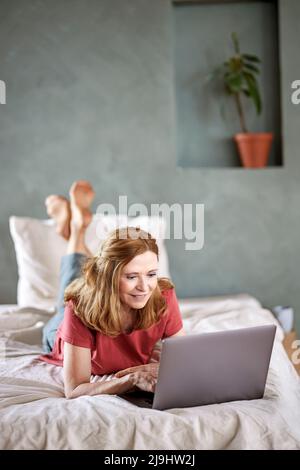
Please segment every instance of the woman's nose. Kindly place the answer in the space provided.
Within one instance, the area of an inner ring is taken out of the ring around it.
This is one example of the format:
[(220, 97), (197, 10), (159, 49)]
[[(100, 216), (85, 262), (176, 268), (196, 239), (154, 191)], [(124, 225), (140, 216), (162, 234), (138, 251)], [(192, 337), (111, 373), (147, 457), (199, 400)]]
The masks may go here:
[(138, 282), (137, 286), (139, 290), (143, 291), (147, 291), (147, 283), (145, 278), (144, 277), (140, 277), (138, 280)]

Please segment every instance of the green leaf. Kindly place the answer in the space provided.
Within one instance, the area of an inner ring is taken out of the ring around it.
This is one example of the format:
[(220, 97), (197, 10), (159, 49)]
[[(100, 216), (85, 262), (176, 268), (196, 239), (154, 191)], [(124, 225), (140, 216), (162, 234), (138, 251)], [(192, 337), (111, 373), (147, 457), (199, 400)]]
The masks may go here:
[[(256, 78), (253, 72), (245, 70), (243, 70), (242, 75), (246, 81), (246, 77), (247, 77), (251, 80), (255, 82), (256, 82), (256, 79)], [(257, 87), (258, 87), (257, 83), (256, 83)]]
[(244, 76), (248, 86), (248, 92), (247, 94), (244, 92), (247, 96), (253, 100), (257, 113), (258, 114), (260, 114), (262, 110), (262, 104), (258, 86), (256, 79), (253, 75), (249, 73), (245, 73)]
[(228, 73), (224, 75), (224, 80), (227, 86), (231, 93), (237, 93), (241, 91), (241, 89), (243, 82), (243, 78), (241, 74), (232, 73)]
[[(260, 114), (262, 110), (262, 102), (258, 83), (256, 78), (260, 71), (260, 60), (255, 54), (242, 54), (240, 51), (239, 39), (237, 33), (233, 32), (232, 31), (231, 36), (234, 48), (234, 54), (222, 63), (220, 67), (209, 76), (216, 79), (219, 74), (219, 79), (223, 81), (224, 91), (238, 100), (241, 94), (250, 99), (254, 104), (257, 114)], [(240, 101), (240, 106), (242, 106), (242, 102)]]
[(240, 56), (235, 56), (230, 59), (230, 70), (235, 73), (240, 73), (243, 67), (243, 63)]
[(227, 73), (231, 73), (235, 71), (234, 66), (234, 64), (231, 58), (226, 64), (224, 64), (223, 70), (224, 74)]
[(238, 54), (240, 54), (240, 49), (239, 44), (238, 37), (236, 32), (232, 32), (231, 36), (233, 43), (235, 52)]
[(252, 62), (260, 63), (261, 62), (259, 58), (257, 56), (248, 54), (242, 54), (242, 56), (243, 58)]
[(250, 70), (258, 74), (260, 73), (260, 70), (258, 69), (259, 68), (253, 65), (254, 64), (244, 63), (244, 68), (247, 68), (245, 69)]

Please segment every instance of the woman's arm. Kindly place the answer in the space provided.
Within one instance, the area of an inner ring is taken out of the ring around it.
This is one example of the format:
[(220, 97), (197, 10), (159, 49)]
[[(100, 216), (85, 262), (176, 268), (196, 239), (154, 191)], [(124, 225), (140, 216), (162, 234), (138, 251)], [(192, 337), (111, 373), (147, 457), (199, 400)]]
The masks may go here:
[(66, 342), (64, 344), (64, 367), (63, 365), (65, 397), (69, 399), (74, 398), (84, 395), (113, 394), (121, 394), (134, 388), (137, 382), (134, 374), (130, 374), (123, 377), (110, 380), (106, 382), (97, 383), (90, 383), (91, 369), (91, 350), (87, 348), (75, 346)]

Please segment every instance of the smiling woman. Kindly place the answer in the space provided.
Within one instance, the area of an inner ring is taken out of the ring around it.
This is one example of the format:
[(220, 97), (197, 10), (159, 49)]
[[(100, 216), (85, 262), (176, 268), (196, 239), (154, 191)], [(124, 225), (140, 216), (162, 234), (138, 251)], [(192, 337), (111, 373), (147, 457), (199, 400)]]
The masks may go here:
[(126, 333), (132, 331), (135, 320), (136, 309), (143, 308), (157, 286), (158, 257), (156, 253), (151, 251), (147, 251), (134, 257), (126, 266), (121, 274), (119, 286), (119, 293), (120, 301), (123, 305), (122, 314)]
[[(158, 248), (155, 239), (148, 233), (138, 228), (128, 227), (117, 229), (105, 240), (97, 256), (91, 256), (84, 243), (84, 233), (91, 219), (89, 207), (95, 194), (88, 182), (81, 181), (73, 184), (70, 193), (71, 203), (56, 195), (46, 199), (48, 212), (57, 222), (57, 229), (65, 238), (69, 232), (68, 254), (62, 259), (61, 270), (61, 291), (59, 312), (46, 326), (44, 332), (44, 347), (49, 354), (42, 355), (40, 359), (64, 368), (65, 391), (67, 399), (83, 395), (93, 395), (105, 393), (123, 393), (136, 387), (148, 391), (154, 391), (158, 372), (158, 363), (154, 364), (152, 356), (156, 343), (163, 338), (184, 333), (182, 321), (173, 284), (168, 278), (157, 278), (158, 262)], [(108, 382), (90, 383), (91, 375), (117, 374), (114, 378)]]

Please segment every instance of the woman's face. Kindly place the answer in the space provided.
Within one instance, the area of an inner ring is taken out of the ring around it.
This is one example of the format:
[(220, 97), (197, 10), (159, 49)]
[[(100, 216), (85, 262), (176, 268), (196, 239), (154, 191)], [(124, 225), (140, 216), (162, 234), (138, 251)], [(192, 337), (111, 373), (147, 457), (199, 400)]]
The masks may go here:
[(158, 259), (156, 254), (151, 251), (147, 251), (140, 255), (138, 255), (134, 258), (126, 265), (124, 267), (121, 274), (119, 287), (120, 299), (122, 305), (130, 309), (140, 309), (145, 306), (157, 284)]

